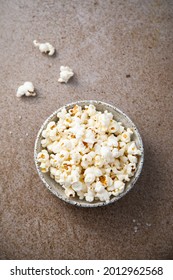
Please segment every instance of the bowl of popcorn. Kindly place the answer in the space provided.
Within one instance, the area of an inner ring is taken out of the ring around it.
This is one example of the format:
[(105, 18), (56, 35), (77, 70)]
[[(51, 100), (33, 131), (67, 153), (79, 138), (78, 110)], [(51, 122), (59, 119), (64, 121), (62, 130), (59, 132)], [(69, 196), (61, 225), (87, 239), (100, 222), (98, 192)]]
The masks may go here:
[(68, 104), (56, 111), (46, 119), (39, 131), (35, 142), (34, 157), (37, 170), (40, 177), (43, 182), (48, 189), (59, 198), (73, 205), (85, 207), (94, 207), (107, 205), (118, 200), (130, 191), (140, 175), (143, 166), (144, 154), (142, 139), (136, 127), (127, 115), (112, 105), (99, 101), (94, 101), (80, 101)]

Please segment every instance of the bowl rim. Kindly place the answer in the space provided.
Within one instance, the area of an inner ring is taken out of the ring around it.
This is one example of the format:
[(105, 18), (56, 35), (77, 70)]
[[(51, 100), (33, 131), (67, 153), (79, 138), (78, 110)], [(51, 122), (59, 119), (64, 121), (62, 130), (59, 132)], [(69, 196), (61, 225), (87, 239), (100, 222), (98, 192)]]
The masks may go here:
[[(42, 124), (37, 134), (34, 146), (34, 160), (36, 168), (37, 171), (40, 178), (49, 191), (55, 195), (55, 196), (69, 204), (81, 207), (91, 208), (94, 207), (105, 206), (113, 203), (126, 195), (133, 187), (137, 181), (140, 176), (143, 167), (144, 159), (144, 148), (142, 139), (138, 129), (134, 123), (129, 116), (128, 116), (121, 110), (115, 106), (112, 105), (103, 101), (95, 100), (79, 100), (77, 101), (68, 103), (60, 107), (50, 115), (46, 118), (46, 119)], [(59, 192), (52, 189), (52, 188), (46, 180), (44, 176), (39, 167), (39, 165), (37, 161), (37, 156), (38, 152), (37, 150), (42, 131), (49, 122), (56, 116), (58, 112), (65, 108), (71, 107), (75, 105), (83, 106), (90, 104), (96, 105), (100, 104), (107, 107), (105, 110), (109, 107), (113, 110), (118, 112), (119, 114), (124, 116), (132, 125), (135, 130), (139, 142), (141, 154), (140, 159), (137, 170), (132, 178), (133, 180), (125, 190), (117, 196), (113, 197), (107, 202), (100, 201), (96, 201), (92, 203), (86, 201), (80, 200), (84, 202), (83, 203), (67, 197), (63, 197)]]

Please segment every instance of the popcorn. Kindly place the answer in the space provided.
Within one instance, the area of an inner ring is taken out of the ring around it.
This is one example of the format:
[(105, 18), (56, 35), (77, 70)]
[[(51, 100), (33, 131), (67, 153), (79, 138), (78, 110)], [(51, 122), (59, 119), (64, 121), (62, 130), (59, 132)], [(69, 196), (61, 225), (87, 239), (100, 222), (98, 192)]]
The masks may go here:
[(100, 201), (104, 201), (108, 202), (110, 199), (110, 195), (111, 195), (100, 182), (97, 182), (95, 187), (96, 197), (99, 198)]
[(112, 114), (107, 112), (106, 110), (102, 115), (101, 113), (99, 120), (100, 118), (100, 122), (102, 126), (106, 128), (107, 131), (107, 128), (110, 124), (111, 119), (112, 121), (113, 115)]
[(72, 164), (78, 165), (80, 163), (81, 159), (81, 154), (78, 152), (74, 152), (76, 153), (72, 153), (71, 156), (71, 160)]
[(50, 174), (53, 176), (60, 176), (60, 172), (57, 168), (53, 167), (50, 167)]
[(95, 141), (95, 136), (94, 132), (90, 129), (88, 130), (87, 130), (85, 135), (84, 142), (93, 144)]
[(108, 128), (108, 132), (111, 133), (116, 133), (117, 134), (120, 129), (120, 127), (119, 123), (114, 120), (113, 119), (110, 123), (109, 127)]
[(71, 132), (76, 136), (76, 140), (77, 139), (81, 138), (84, 134), (84, 130), (85, 130), (83, 126), (78, 124), (77, 122), (77, 124), (68, 130)]
[(81, 201), (82, 200), (85, 198), (85, 193), (82, 191), (76, 191), (77, 193), (77, 195)]
[(136, 169), (136, 164), (134, 163), (129, 163), (129, 164), (125, 166), (124, 170), (125, 170), (128, 176), (129, 177), (133, 176), (134, 173)]
[(95, 156), (95, 152), (92, 152), (91, 150), (91, 152), (87, 154), (82, 157), (82, 161), (81, 165), (83, 168), (87, 168), (89, 166), (87, 165), (91, 165), (93, 162), (93, 160)]
[(89, 167), (85, 170), (84, 175), (86, 175), (90, 173), (91, 174), (92, 173), (97, 177), (101, 176), (102, 174), (102, 172), (99, 168), (95, 167)]
[(41, 162), (40, 166), (41, 170), (43, 173), (47, 173), (49, 170), (50, 165), (50, 161), (48, 160), (44, 162)]
[(36, 40), (33, 41), (34, 46), (39, 48), (40, 52), (45, 53), (46, 53), (50, 56), (52, 56), (55, 52), (55, 48), (49, 43), (48, 42), (44, 43), (40, 43)]
[(38, 152), (37, 158), (38, 162), (45, 162), (49, 159), (49, 155), (47, 151), (48, 150), (42, 150), (39, 154)]
[(62, 150), (59, 152), (60, 158), (63, 158), (63, 160), (67, 160), (69, 157), (69, 152), (66, 150)]
[(84, 199), (88, 202), (92, 202), (96, 200), (108, 202), (113, 196), (117, 196), (124, 191), (126, 184), (135, 173), (137, 167), (138, 159), (142, 152), (137, 148), (135, 141), (130, 141), (133, 134), (132, 129), (123, 127), (122, 123), (118, 122), (113, 119), (113, 115), (107, 111), (103, 113), (97, 111), (94, 105), (91, 104), (83, 108), (77, 105), (68, 111), (64, 108), (57, 113), (58, 121), (52, 121), (48, 123), (47, 127), (43, 130), (41, 144), (43, 148), (41, 152), (37, 154), (37, 160), (40, 165), (41, 172), (49, 172), (51, 178), (61, 185), (67, 197), (78, 197), (82, 200)]
[(66, 188), (65, 189), (65, 193), (67, 197), (75, 197), (75, 191), (70, 187)]
[(117, 136), (116, 138), (113, 134), (111, 135), (107, 138), (107, 145), (111, 147), (118, 147), (118, 145)]
[(130, 143), (129, 144), (127, 147), (127, 153), (131, 155), (141, 155), (141, 151), (139, 149), (138, 150), (134, 141), (133, 141)]
[(85, 106), (85, 107), (87, 110), (88, 115), (91, 116), (95, 115), (96, 111), (96, 109), (94, 105), (90, 104), (89, 106)]
[(113, 157), (110, 147), (106, 146), (102, 146), (104, 147), (101, 147), (100, 153), (101, 155), (105, 160), (105, 161), (109, 163), (113, 161)]
[(95, 180), (95, 175), (93, 173), (90, 173), (86, 174), (84, 181), (85, 183), (89, 183), (90, 184), (94, 182)]
[(60, 69), (60, 79), (59, 77), (58, 82), (63, 83), (67, 83), (70, 78), (74, 75), (73, 70), (67, 66), (61, 66)]
[(115, 148), (112, 150), (112, 154), (114, 158), (118, 158), (119, 156), (119, 150), (116, 148)]
[(128, 157), (129, 161), (132, 163), (137, 163), (137, 157), (129, 154)]
[(36, 96), (36, 92), (34, 92), (34, 87), (32, 83), (30, 82), (26, 82), (18, 88), (16, 95), (18, 97), (22, 97), (24, 95), (28, 97), (31, 96)]
[[(84, 188), (84, 184), (81, 182), (76, 182), (72, 184), (72, 187), (75, 192), (81, 192)], [(83, 193), (83, 195), (84, 195), (84, 194)]]
[(116, 180), (118, 181), (114, 181), (114, 189), (118, 189), (124, 187), (125, 185), (122, 181)]
[(105, 163), (105, 159), (103, 159), (100, 155), (96, 155), (94, 163), (96, 167), (100, 167), (101, 168)]
[(95, 192), (92, 190), (88, 189), (88, 190), (84, 195), (87, 202), (93, 202), (95, 197)]
[(96, 197), (99, 198), (100, 201), (104, 201), (109, 202), (110, 198), (110, 194), (111, 195), (108, 191), (104, 189), (104, 191), (99, 193), (100, 192), (96, 193)]
[(124, 132), (119, 136), (118, 137), (118, 141), (120, 138), (121, 141), (126, 143), (130, 142), (130, 138), (131, 134), (128, 132)]

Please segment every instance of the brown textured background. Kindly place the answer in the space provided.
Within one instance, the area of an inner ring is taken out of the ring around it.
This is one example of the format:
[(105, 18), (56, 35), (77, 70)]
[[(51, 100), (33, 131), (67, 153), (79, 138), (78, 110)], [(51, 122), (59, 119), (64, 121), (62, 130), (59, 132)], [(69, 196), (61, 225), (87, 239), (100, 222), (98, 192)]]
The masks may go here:
[[(173, 178), (172, 174), (173, 126), (173, 1), (159, 0), (148, 1), (138, 0), (125, 1), (121, 0), (76, 1), (0, 0), (0, 66), (1, 142), (0, 151), (1, 162), (0, 209), (0, 259), (173, 259)], [(138, 127), (143, 138), (145, 150), (145, 162), (142, 175), (133, 190), (120, 201), (108, 207), (95, 209), (81, 209), (64, 203), (54, 196), (44, 187), (37, 174), (33, 159), (33, 149), (36, 135), (43, 121), (55, 110), (66, 103), (84, 99), (93, 99), (106, 101), (117, 106), (130, 116)], [(32, 81), (38, 93), (38, 97), (17, 99), (15, 95), (18, 87), (27, 80)], [(57, 52), (55, 57), (44, 56), (31, 44), (34, 39), (51, 42), (56, 48)], [(67, 65), (74, 70), (75, 76), (67, 85), (58, 83), (60, 65)], [(135, 225), (138, 229), (135, 234)]]

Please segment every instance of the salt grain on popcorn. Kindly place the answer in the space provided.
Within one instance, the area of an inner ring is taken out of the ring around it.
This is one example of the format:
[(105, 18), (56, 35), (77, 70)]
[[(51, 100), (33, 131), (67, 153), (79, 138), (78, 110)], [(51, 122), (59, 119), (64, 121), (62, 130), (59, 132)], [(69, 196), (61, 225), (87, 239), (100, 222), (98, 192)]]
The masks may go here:
[(42, 137), (41, 144), (43, 148), (37, 157), (42, 172), (49, 172), (51, 177), (62, 186), (67, 197), (74, 197), (76, 196), (89, 202), (96, 200), (104, 201), (108, 202), (113, 196), (117, 196), (124, 191), (126, 184), (135, 173), (138, 159), (141, 154), (140, 150), (136, 146), (135, 142), (131, 140), (133, 132), (130, 128), (125, 129), (120, 122), (113, 119), (113, 115), (107, 111), (103, 112), (97, 111), (94, 105), (90, 105), (83, 108), (77, 105), (68, 111), (64, 108), (57, 114), (58, 122), (50, 122), (42, 133)]

